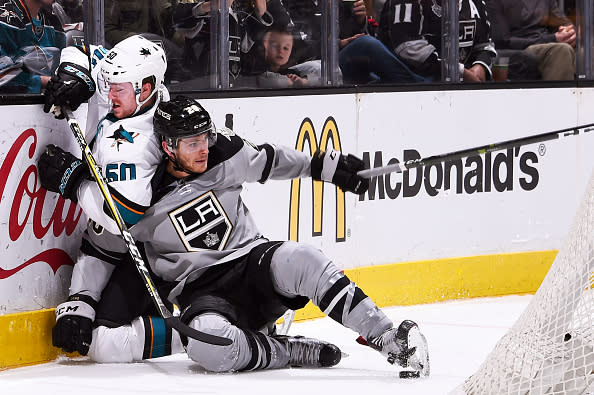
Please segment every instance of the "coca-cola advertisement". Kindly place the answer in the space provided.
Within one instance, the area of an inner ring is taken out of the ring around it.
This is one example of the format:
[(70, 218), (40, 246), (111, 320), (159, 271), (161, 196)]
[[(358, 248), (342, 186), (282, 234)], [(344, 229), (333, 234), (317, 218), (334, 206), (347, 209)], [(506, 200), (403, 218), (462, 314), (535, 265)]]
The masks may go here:
[(0, 314), (14, 313), (54, 307), (67, 296), (72, 268), (76, 259), (86, 218), (79, 206), (41, 187), (36, 161), (48, 143), (54, 143), (76, 154), (77, 147), (66, 121), (57, 119), (41, 111), (41, 105), (24, 106), (5, 106), (0, 109), (2, 120), (0, 128), (0, 248), (2, 252), (0, 263)]

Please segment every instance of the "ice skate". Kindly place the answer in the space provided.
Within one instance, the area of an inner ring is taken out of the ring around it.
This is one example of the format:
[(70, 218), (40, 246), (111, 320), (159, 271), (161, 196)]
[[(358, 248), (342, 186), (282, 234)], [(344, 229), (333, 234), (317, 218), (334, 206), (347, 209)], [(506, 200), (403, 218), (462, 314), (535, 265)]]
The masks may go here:
[(416, 323), (409, 320), (405, 320), (400, 324), (398, 328), (392, 328), (386, 331), (381, 335), (368, 341), (368, 345), (377, 350), (383, 355), (387, 357), (387, 361), (391, 364), (396, 363), (402, 367), (417, 372), (422, 376), (428, 376), (430, 371), (428, 349), (427, 341), (419, 329)]
[(274, 338), (282, 343), (288, 348), (290, 356), (289, 365), (293, 367), (330, 367), (339, 363), (342, 355), (340, 349), (335, 345), (316, 339), (299, 336), (275, 336)]

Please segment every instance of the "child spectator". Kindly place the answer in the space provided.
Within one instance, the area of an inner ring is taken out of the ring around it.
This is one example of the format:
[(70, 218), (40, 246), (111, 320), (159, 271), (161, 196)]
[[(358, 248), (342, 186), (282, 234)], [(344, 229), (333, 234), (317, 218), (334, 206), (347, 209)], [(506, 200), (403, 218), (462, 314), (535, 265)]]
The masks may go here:
[(258, 87), (271, 88), (301, 87), (306, 86), (319, 85), (320, 81), (321, 64), (319, 60), (315, 60), (288, 67), (290, 57), (292, 52), (293, 44), (293, 36), (291, 32), (286, 30), (278, 30), (272, 29), (264, 35), (262, 42), (264, 50), (264, 58), (267, 70), (257, 78)]

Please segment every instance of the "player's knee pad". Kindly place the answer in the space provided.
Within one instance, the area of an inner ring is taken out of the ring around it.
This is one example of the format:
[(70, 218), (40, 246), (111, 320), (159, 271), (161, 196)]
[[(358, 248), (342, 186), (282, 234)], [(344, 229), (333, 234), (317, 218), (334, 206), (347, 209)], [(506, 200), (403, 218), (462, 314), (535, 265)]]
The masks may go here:
[(204, 313), (193, 318), (188, 326), (203, 332), (228, 338), (232, 340), (232, 344), (225, 346), (214, 345), (189, 338), (186, 348), (187, 353), (190, 358), (208, 371), (217, 372), (227, 372), (241, 369), (248, 362), (250, 355), (250, 351), (245, 339), (241, 339), (242, 335), (242, 331), (233, 325), (222, 315), (215, 313)]

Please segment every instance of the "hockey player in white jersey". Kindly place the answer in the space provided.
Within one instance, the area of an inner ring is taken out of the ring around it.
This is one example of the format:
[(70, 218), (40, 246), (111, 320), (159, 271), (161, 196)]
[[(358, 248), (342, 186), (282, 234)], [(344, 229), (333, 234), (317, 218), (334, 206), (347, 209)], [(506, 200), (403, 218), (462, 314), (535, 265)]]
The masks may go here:
[(291, 241), (271, 241), (261, 235), (252, 216), (240, 197), (243, 183), (307, 177), (334, 183), (343, 190), (359, 194), (368, 190), (368, 180), (357, 175), (364, 162), (352, 155), (346, 156), (336, 151), (316, 152), (313, 157), (290, 148), (266, 144), (258, 146), (248, 143), (228, 129), (216, 130), (208, 114), (197, 101), (183, 96), (159, 104), (154, 117), (155, 132), (160, 135), (167, 159), (159, 168), (153, 180), (155, 194), (151, 207), (131, 230), (136, 239), (144, 243), (147, 260), (156, 276), (176, 284), (168, 297), (182, 308), (182, 321), (197, 330), (233, 339), (230, 346), (218, 346), (186, 338), (186, 350), (190, 358), (207, 370), (217, 372), (278, 368), (289, 366), (333, 366), (340, 361), (340, 351), (336, 346), (319, 340), (298, 337), (276, 336), (266, 330), (287, 308), (298, 309), (310, 300), (334, 320), (358, 333), (368, 344), (386, 357), (389, 362), (425, 375), (429, 374), (428, 345), (415, 322), (406, 319), (397, 328), (384, 313), (319, 250), (308, 245)]
[[(158, 317), (149, 317), (153, 307), (151, 300), (127, 298), (125, 292), (132, 290), (146, 294), (146, 290), (128, 256), (127, 250), (119, 234), (119, 230), (104, 206), (103, 198), (94, 181), (90, 180), (88, 167), (75, 156), (51, 144), (40, 158), (38, 165), (41, 182), (44, 187), (78, 203), (91, 220), (83, 238), (80, 255), (73, 270), (68, 301), (59, 305), (56, 310), (57, 323), (53, 330), (53, 345), (69, 352), (76, 351), (97, 361), (130, 361), (136, 358), (160, 356), (171, 352), (173, 334)], [(161, 47), (141, 36), (132, 36), (120, 42), (109, 52), (101, 47), (67, 47), (62, 54), (61, 63), (46, 90), (44, 111), (49, 112), (56, 106), (66, 106), (74, 110), (84, 101), (89, 99), (86, 137), (92, 144), (93, 155), (109, 182), (109, 189), (127, 225), (135, 224), (149, 205), (152, 194), (150, 181), (162, 156), (157, 137), (153, 133), (152, 118), (157, 104), (163, 99), (169, 99), (163, 80), (167, 65), (165, 54)], [(123, 326), (136, 328), (137, 338), (121, 337), (127, 331)], [(132, 355), (129, 344), (135, 341), (140, 344), (140, 355)], [(152, 340), (152, 347), (143, 348), (145, 337)], [(177, 349), (182, 350), (180, 342)]]

